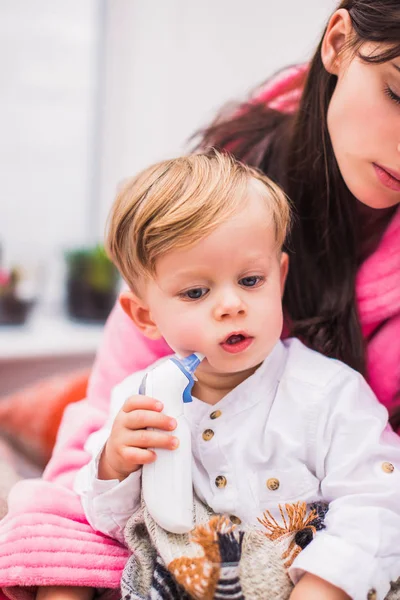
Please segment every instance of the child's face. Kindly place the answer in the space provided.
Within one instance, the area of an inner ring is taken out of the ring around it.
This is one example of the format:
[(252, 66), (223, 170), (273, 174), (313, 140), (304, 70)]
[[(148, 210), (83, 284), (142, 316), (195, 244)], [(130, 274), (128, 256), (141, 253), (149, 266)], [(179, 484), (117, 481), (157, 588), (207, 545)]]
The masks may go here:
[[(287, 268), (287, 255), (277, 252), (273, 225), (263, 199), (255, 192), (251, 190), (242, 210), (219, 227), (207, 237), (189, 248), (173, 250), (158, 259), (156, 266), (156, 276), (147, 282), (143, 294), (143, 302), (148, 310), (147, 323), (154, 323), (158, 334), (163, 337), (174, 351), (185, 356), (195, 351), (203, 353), (207, 360), (202, 363), (201, 368), (215, 372), (234, 373), (254, 368), (264, 360), (280, 337), (283, 323), (281, 299)], [(151, 337), (155, 337), (153, 328)]]

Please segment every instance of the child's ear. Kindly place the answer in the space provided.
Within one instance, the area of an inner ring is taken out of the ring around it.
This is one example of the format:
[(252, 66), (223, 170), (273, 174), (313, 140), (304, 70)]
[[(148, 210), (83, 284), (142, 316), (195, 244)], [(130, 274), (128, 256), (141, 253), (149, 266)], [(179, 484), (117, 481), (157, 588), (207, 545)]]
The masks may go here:
[(285, 285), (289, 267), (289, 257), (287, 253), (286, 252), (282, 252), (280, 260), (280, 273), (281, 291), (281, 295), (283, 296)]
[(162, 336), (153, 320), (149, 309), (145, 302), (142, 301), (137, 295), (130, 291), (120, 293), (119, 301), (121, 306), (124, 311), (131, 319), (139, 330), (147, 337), (151, 339), (160, 339)]

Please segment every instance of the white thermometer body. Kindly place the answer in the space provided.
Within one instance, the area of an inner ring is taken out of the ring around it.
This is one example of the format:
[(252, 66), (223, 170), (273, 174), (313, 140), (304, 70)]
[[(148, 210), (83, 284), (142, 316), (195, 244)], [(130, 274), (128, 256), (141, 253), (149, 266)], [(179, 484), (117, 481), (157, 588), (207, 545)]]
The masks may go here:
[(164, 407), (162, 412), (176, 419), (177, 427), (170, 435), (176, 436), (180, 442), (178, 448), (174, 450), (152, 449), (158, 454), (154, 463), (143, 465), (142, 474), (142, 485), (144, 501), (151, 516), (162, 528), (173, 533), (186, 533), (193, 529), (193, 496), (192, 471), (191, 432), (184, 414), (184, 403), (192, 401), (191, 392), (194, 382), (193, 373), (204, 356), (197, 353), (183, 359), (175, 356), (164, 361), (146, 374), (138, 393), (160, 400)]

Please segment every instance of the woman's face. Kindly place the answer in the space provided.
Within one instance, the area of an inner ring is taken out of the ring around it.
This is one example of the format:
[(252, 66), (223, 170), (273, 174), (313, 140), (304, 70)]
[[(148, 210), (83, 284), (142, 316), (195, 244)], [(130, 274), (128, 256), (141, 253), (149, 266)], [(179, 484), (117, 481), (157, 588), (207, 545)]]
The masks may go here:
[[(337, 84), (328, 109), (327, 122), (334, 152), (343, 178), (350, 191), (361, 202), (373, 208), (386, 208), (400, 203), (400, 59), (377, 65), (366, 63), (356, 56), (339, 70)], [(361, 49), (366, 54), (374, 49), (366, 46)]]
[[(373, 208), (386, 208), (397, 205), (400, 201), (400, 57), (382, 64), (373, 64), (365, 62), (352, 50), (346, 49), (348, 42), (352, 40), (354, 33), (351, 19), (347, 10), (340, 9), (331, 17), (322, 43), (321, 58), (327, 71), (337, 76), (337, 83), (328, 108), (327, 124), (334, 152), (343, 178), (350, 191), (362, 203)], [(387, 48), (366, 42), (359, 50), (363, 56), (380, 54)]]

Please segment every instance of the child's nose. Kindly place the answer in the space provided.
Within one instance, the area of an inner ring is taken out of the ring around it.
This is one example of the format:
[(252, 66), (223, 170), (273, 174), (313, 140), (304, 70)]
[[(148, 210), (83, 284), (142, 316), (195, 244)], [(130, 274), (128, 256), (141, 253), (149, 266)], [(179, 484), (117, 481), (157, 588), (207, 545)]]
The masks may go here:
[(246, 307), (244, 303), (238, 294), (232, 293), (225, 293), (220, 296), (215, 306), (214, 311), (214, 317), (219, 320), (224, 319), (231, 317), (244, 316), (246, 313)]

